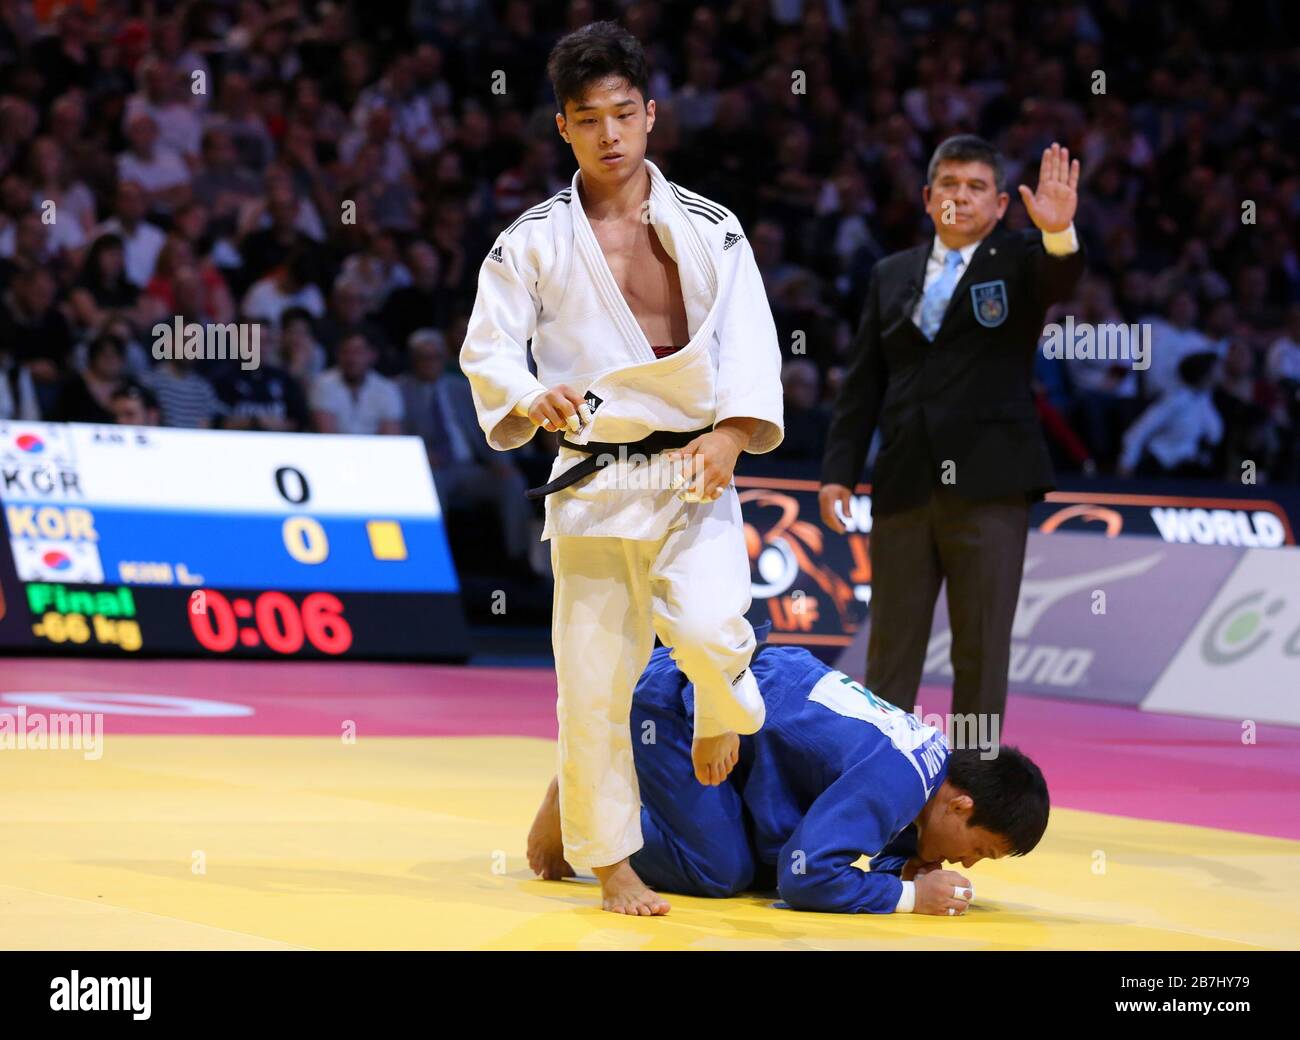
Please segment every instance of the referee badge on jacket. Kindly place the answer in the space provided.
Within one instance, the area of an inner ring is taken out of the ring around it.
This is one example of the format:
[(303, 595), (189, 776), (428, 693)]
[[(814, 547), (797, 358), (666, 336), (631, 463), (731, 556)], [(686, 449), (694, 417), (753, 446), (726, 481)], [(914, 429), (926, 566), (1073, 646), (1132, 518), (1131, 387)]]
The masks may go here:
[(1008, 301), (1005, 281), (997, 280), (973, 285), (970, 290), (976, 319), (983, 327), (996, 328), (1005, 322), (1008, 311)]

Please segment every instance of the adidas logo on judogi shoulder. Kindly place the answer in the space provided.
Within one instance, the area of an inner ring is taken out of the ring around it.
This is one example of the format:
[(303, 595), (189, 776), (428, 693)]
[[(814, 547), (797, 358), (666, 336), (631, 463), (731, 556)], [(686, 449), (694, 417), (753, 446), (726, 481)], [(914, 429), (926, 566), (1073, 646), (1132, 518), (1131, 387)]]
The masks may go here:
[(723, 250), (725, 251), (742, 239), (743, 236), (739, 234), (729, 232), (725, 234)]
[(498, 243), (489, 254), (489, 259), (490, 259), (503, 263), (503, 255), (501, 246)]

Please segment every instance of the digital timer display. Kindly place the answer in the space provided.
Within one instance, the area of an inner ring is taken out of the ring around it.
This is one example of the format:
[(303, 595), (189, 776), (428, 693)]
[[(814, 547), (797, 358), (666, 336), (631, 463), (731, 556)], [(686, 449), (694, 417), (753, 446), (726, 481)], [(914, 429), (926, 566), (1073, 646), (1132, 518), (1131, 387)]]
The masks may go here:
[(352, 630), (345, 618), (342, 600), (329, 592), (308, 593), (299, 604), (285, 592), (265, 591), (252, 600), (242, 597), (231, 600), (217, 590), (206, 590), (192, 592), (189, 603), (189, 621), (195, 637), (203, 648), (214, 653), (225, 653), (240, 645), (251, 648), (263, 644), (276, 654), (295, 655), (308, 643), (322, 654), (336, 655), (347, 653), (353, 642)]

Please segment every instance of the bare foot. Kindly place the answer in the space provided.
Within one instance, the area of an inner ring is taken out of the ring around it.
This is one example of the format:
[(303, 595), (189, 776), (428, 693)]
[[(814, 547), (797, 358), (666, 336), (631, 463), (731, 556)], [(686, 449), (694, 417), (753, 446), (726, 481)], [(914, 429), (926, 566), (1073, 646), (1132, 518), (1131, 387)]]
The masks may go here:
[(692, 759), (697, 780), (703, 785), (712, 786), (722, 783), (727, 777), (738, 762), (739, 746), (739, 736), (732, 731), (713, 737), (698, 737), (694, 739), (692, 747)]
[(558, 880), (575, 875), (574, 869), (564, 860), (558, 793), (558, 778), (553, 778), (549, 786), (529, 832), (527, 844), (527, 856), (530, 868), (545, 880)]
[(597, 867), (593, 870), (601, 884), (604, 910), (634, 916), (654, 916), (668, 914), (671, 904), (647, 887), (632, 868), (629, 860), (625, 859), (609, 867)]

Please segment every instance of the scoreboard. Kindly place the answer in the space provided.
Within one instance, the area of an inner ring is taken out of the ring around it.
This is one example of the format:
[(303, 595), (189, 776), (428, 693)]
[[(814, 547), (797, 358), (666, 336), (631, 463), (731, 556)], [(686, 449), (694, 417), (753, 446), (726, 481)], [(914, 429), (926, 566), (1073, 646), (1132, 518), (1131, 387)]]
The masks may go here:
[(0, 647), (100, 653), (301, 658), (351, 657), (441, 659), (466, 657), (467, 636), (442, 514), (422, 443), (418, 438), (238, 432), (0, 421)]

